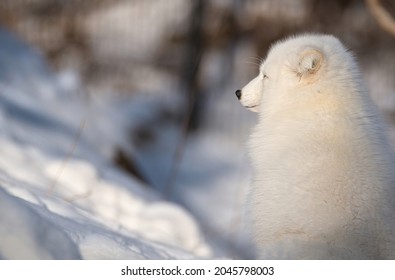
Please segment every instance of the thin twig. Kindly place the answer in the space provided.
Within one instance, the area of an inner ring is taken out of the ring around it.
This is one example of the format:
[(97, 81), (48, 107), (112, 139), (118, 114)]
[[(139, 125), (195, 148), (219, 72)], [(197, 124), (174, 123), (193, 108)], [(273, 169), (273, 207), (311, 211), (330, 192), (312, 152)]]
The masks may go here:
[(375, 19), (381, 27), (383, 29), (394, 36), (395, 36), (395, 21), (394, 19), (388, 11), (381, 5), (380, 0), (365, 0), (369, 10)]
[[(204, 35), (202, 29), (202, 19), (204, 10), (205, 2), (204, 0), (200, 0), (194, 3), (194, 9), (195, 13), (192, 19), (191, 30), (191, 35), (189, 47), (189, 51), (187, 54), (188, 63), (184, 73), (185, 84), (183, 86), (186, 93), (188, 93), (188, 106), (185, 118), (182, 124), (181, 134), (178, 140), (175, 153), (173, 159), (171, 168), (163, 189), (163, 195), (168, 199), (172, 198), (174, 185), (177, 177), (185, 149), (189, 130), (193, 117), (194, 110), (196, 105), (196, 99), (198, 84), (197, 78), (202, 55), (204, 48)], [(193, 65), (192, 69), (189, 65)]]
[(86, 117), (84, 117), (75, 136), (73, 141), (72, 146), (68, 153), (62, 162), (61, 166), (60, 166), (56, 175), (50, 187), (49, 191), (52, 195), (54, 191), (66, 166), (69, 161), (73, 155), (80, 139), (86, 123)]

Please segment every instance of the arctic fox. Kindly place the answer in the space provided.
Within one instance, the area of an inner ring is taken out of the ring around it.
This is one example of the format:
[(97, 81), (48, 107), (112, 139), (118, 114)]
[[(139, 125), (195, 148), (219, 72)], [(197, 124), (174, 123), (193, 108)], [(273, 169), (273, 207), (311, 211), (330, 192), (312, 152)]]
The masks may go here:
[(307, 34), (280, 41), (272, 46), (265, 60), (260, 67), (258, 76), (236, 93), (242, 105), (251, 110), (259, 113), (259, 119), (249, 141), (250, 155), (254, 169), (253, 185), (247, 200), (253, 222), (252, 233), (259, 249), (259, 258), (284, 259), (393, 259), (395, 255), (394, 227), (395, 221), (395, 168), (393, 151), (387, 138), (384, 125), (379, 113), (366, 90), (354, 58), (338, 39), (330, 35)]

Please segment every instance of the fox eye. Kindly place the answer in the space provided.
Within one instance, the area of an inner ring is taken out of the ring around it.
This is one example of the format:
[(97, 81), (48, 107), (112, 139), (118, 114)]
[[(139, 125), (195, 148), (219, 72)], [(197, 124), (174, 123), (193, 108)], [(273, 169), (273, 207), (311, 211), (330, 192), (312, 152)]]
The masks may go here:
[(265, 74), (263, 74), (263, 79), (268, 79), (269, 77)]

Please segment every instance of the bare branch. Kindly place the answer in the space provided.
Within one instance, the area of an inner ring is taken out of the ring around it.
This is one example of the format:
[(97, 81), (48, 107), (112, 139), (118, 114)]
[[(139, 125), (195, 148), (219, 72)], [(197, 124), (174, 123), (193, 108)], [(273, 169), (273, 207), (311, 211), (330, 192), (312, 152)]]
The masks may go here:
[(394, 36), (395, 36), (395, 21), (394, 19), (388, 11), (381, 5), (380, 0), (365, 0), (366, 3), (370, 11), (375, 19), (381, 27), (383, 29)]

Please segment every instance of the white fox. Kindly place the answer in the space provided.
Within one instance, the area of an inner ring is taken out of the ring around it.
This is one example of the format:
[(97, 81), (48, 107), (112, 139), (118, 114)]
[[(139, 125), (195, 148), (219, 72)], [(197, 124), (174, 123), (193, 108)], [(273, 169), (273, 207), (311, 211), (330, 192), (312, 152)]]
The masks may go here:
[(249, 144), (254, 176), (252, 189), (247, 200), (253, 222), (252, 232), (259, 249), (259, 258), (282, 259), (393, 259), (395, 255), (394, 237), (395, 211), (395, 163), (393, 151), (387, 138), (384, 125), (379, 113), (366, 90), (354, 58), (338, 39), (329, 35), (308, 34), (287, 39), (275, 44), (270, 50), (267, 57), (260, 67), (258, 76), (236, 93), (242, 104), (249, 109), (259, 113), (259, 121), (252, 133)]

